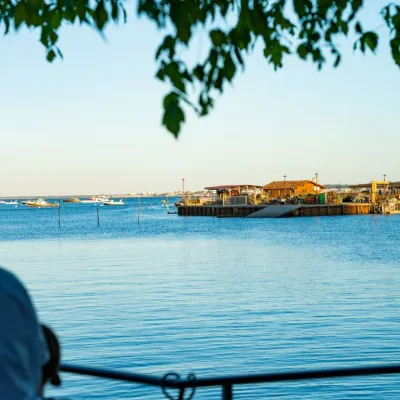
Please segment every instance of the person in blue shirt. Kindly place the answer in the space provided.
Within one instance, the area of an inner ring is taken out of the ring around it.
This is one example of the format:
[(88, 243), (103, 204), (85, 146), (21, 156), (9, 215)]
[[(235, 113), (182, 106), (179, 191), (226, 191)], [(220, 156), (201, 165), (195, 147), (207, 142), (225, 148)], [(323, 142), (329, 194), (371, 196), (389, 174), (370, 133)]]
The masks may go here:
[(40, 398), (42, 379), (42, 367), (49, 361), (49, 354), (41, 326), (38, 321), (37, 315), (29, 295), (22, 283), (14, 274), (0, 267), (0, 400), (36, 400)]

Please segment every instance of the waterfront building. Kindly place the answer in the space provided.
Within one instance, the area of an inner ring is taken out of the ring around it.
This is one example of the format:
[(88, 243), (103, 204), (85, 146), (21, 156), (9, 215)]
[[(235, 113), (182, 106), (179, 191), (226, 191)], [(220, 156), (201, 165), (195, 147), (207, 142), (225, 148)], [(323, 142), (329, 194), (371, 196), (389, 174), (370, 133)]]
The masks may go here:
[(319, 194), (324, 188), (324, 186), (312, 180), (294, 180), (292, 181), (274, 181), (268, 184), (263, 187), (264, 193), (268, 195), (271, 198), (280, 198), (311, 194)]

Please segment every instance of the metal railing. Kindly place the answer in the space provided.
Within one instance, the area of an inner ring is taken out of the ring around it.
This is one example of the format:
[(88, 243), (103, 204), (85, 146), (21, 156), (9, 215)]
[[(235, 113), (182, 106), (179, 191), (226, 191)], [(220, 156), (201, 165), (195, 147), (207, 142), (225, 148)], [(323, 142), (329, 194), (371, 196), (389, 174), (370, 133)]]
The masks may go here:
[(239, 206), (248, 204), (248, 197), (243, 195), (239, 195), (237, 196), (226, 196), (223, 200), (223, 204), (224, 206), (231, 205), (237, 205)]
[[(167, 398), (171, 400), (189, 400), (193, 398), (197, 388), (206, 387), (222, 387), (222, 400), (233, 400), (233, 387), (239, 385), (247, 384), (270, 383), (293, 381), (347, 377), (390, 374), (400, 374), (400, 364), (394, 364), (372, 365), (346, 368), (294, 371), (247, 375), (237, 375), (203, 378), (198, 378), (192, 373), (185, 378), (174, 372), (168, 373), (162, 377), (145, 374), (132, 373), (119, 371), (63, 364), (61, 367), (62, 372), (109, 379), (126, 382), (150, 385), (159, 387)], [(167, 391), (174, 388), (178, 393), (174, 395)]]

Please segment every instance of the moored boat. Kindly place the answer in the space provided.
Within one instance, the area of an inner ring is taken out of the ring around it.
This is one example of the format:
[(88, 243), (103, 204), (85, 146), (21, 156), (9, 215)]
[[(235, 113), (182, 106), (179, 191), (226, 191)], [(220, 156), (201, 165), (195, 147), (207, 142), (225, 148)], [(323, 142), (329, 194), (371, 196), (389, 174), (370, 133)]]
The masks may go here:
[(62, 201), (65, 203), (79, 203), (82, 201), (78, 198), (72, 197), (73, 198), (65, 199)]
[(108, 201), (103, 201), (103, 205), (108, 206), (123, 206), (125, 204), (122, 200), (121, 198), (119, 201), (110, 200)]
[(17, 205), (19, 204), (18, 201), (14, 200), (16, 201), (12, 201), (6, 202), (7, 201), (2, 201), (2, 204), (7, 205)]
[(27, 201), (26, 204), (28, 207), (33, 208), (44, 208), (57, 207), (60, 205), (57, 203), (52, 203), (48, 202), (42, 198), (40, 198), (34, 201)]
[(111, 201), (109, 200), (111, 199), (107, 196), (101, 195), (103, 196), (93, 196), (86, 199), (80, 201), (81, 203), (90, 204), (97, 204), (107, 202)]

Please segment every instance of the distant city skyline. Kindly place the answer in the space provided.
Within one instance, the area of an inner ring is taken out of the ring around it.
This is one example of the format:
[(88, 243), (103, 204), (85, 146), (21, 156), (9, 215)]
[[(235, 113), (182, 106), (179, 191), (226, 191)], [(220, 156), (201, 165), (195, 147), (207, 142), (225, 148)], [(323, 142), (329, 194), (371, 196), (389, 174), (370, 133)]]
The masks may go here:
[[(14, 195), (5, 195), (1, 197), (4, 199), (20, 199), (40, 197), (57, 198), (64, 198), (75, 197), (82, 198), (97, 195), (106, 195), (114, 197), (136, 197), (169, 196), (180, 196), (184, 193), (182, 189), (181, 190), (159, 191), (147, 191), (129, 192), (125, 193), (121, 192), (97, 192), (95, 193), (91, 192), (81, 193), (66, 193), (62, 194), (40, 193)], [(335, 190), (338, 188), (347, 188), (353, 185), (352, 183), (321, 183), (325, 188), (325, 189), (329, 191), (329, 189)], [(189, 190), (185, 189), (185, 193), (199, 195), (208, 193), (211, 191), (204, 188), (193, 189)], [(362, 182), (367, 186), (372, 182)], [(394, 183), (399, 181), (390, 181)]]
[[(154, 78), (155, 70), (154, 53), (161, 36), (149, 22), (132, 18), (128, 26), (108, 27), (105, 42), (96, 32), (76, 26), (62, 29), (60, 44), (66, 58), (48, 65), (37, 35), (25, 31), (0, 38), (1, 130), (0, 165), (2, 172), (0, 196), (91, 194), (100, 193), (165, 192), (181, 189), (181, 179), (185, 178), (186, 190), (199, 190), (210, 185), (245, 183), (263, 185), (273, 180), (290, 179), (311, 179), (318, 171), (320, 183), (363, 183), (376, 180), (400, 181), (400, 164), (398, 156), (400, 116), (398, 110), (400, 87), (400, 74), (391, 57), (385, 32), (379, 32), (383, 36), (376, 56), (352, 54), (352, 43), (344, 40), (341, 45), (344, 55), (342, 64), (337, 70), (327, 65), (321, 73), (313, 66), (292, 58), (287, 59), (282, 70), (275, 73), (257, 50), (249, 59), (245, 71), (221, 97), (216, 96), (216, 107), (209, 116), (199, 119), (189, 112), (180, 138), (176, 141), (161, 125), (161, 101), (168, 88)], [(381, 25), (377, 12), (386, 2), (379, 0), (365, 7), (365, 29)], [(190, 55), (195, 58), (200, 56), (204, 48), (200, 45)]]

